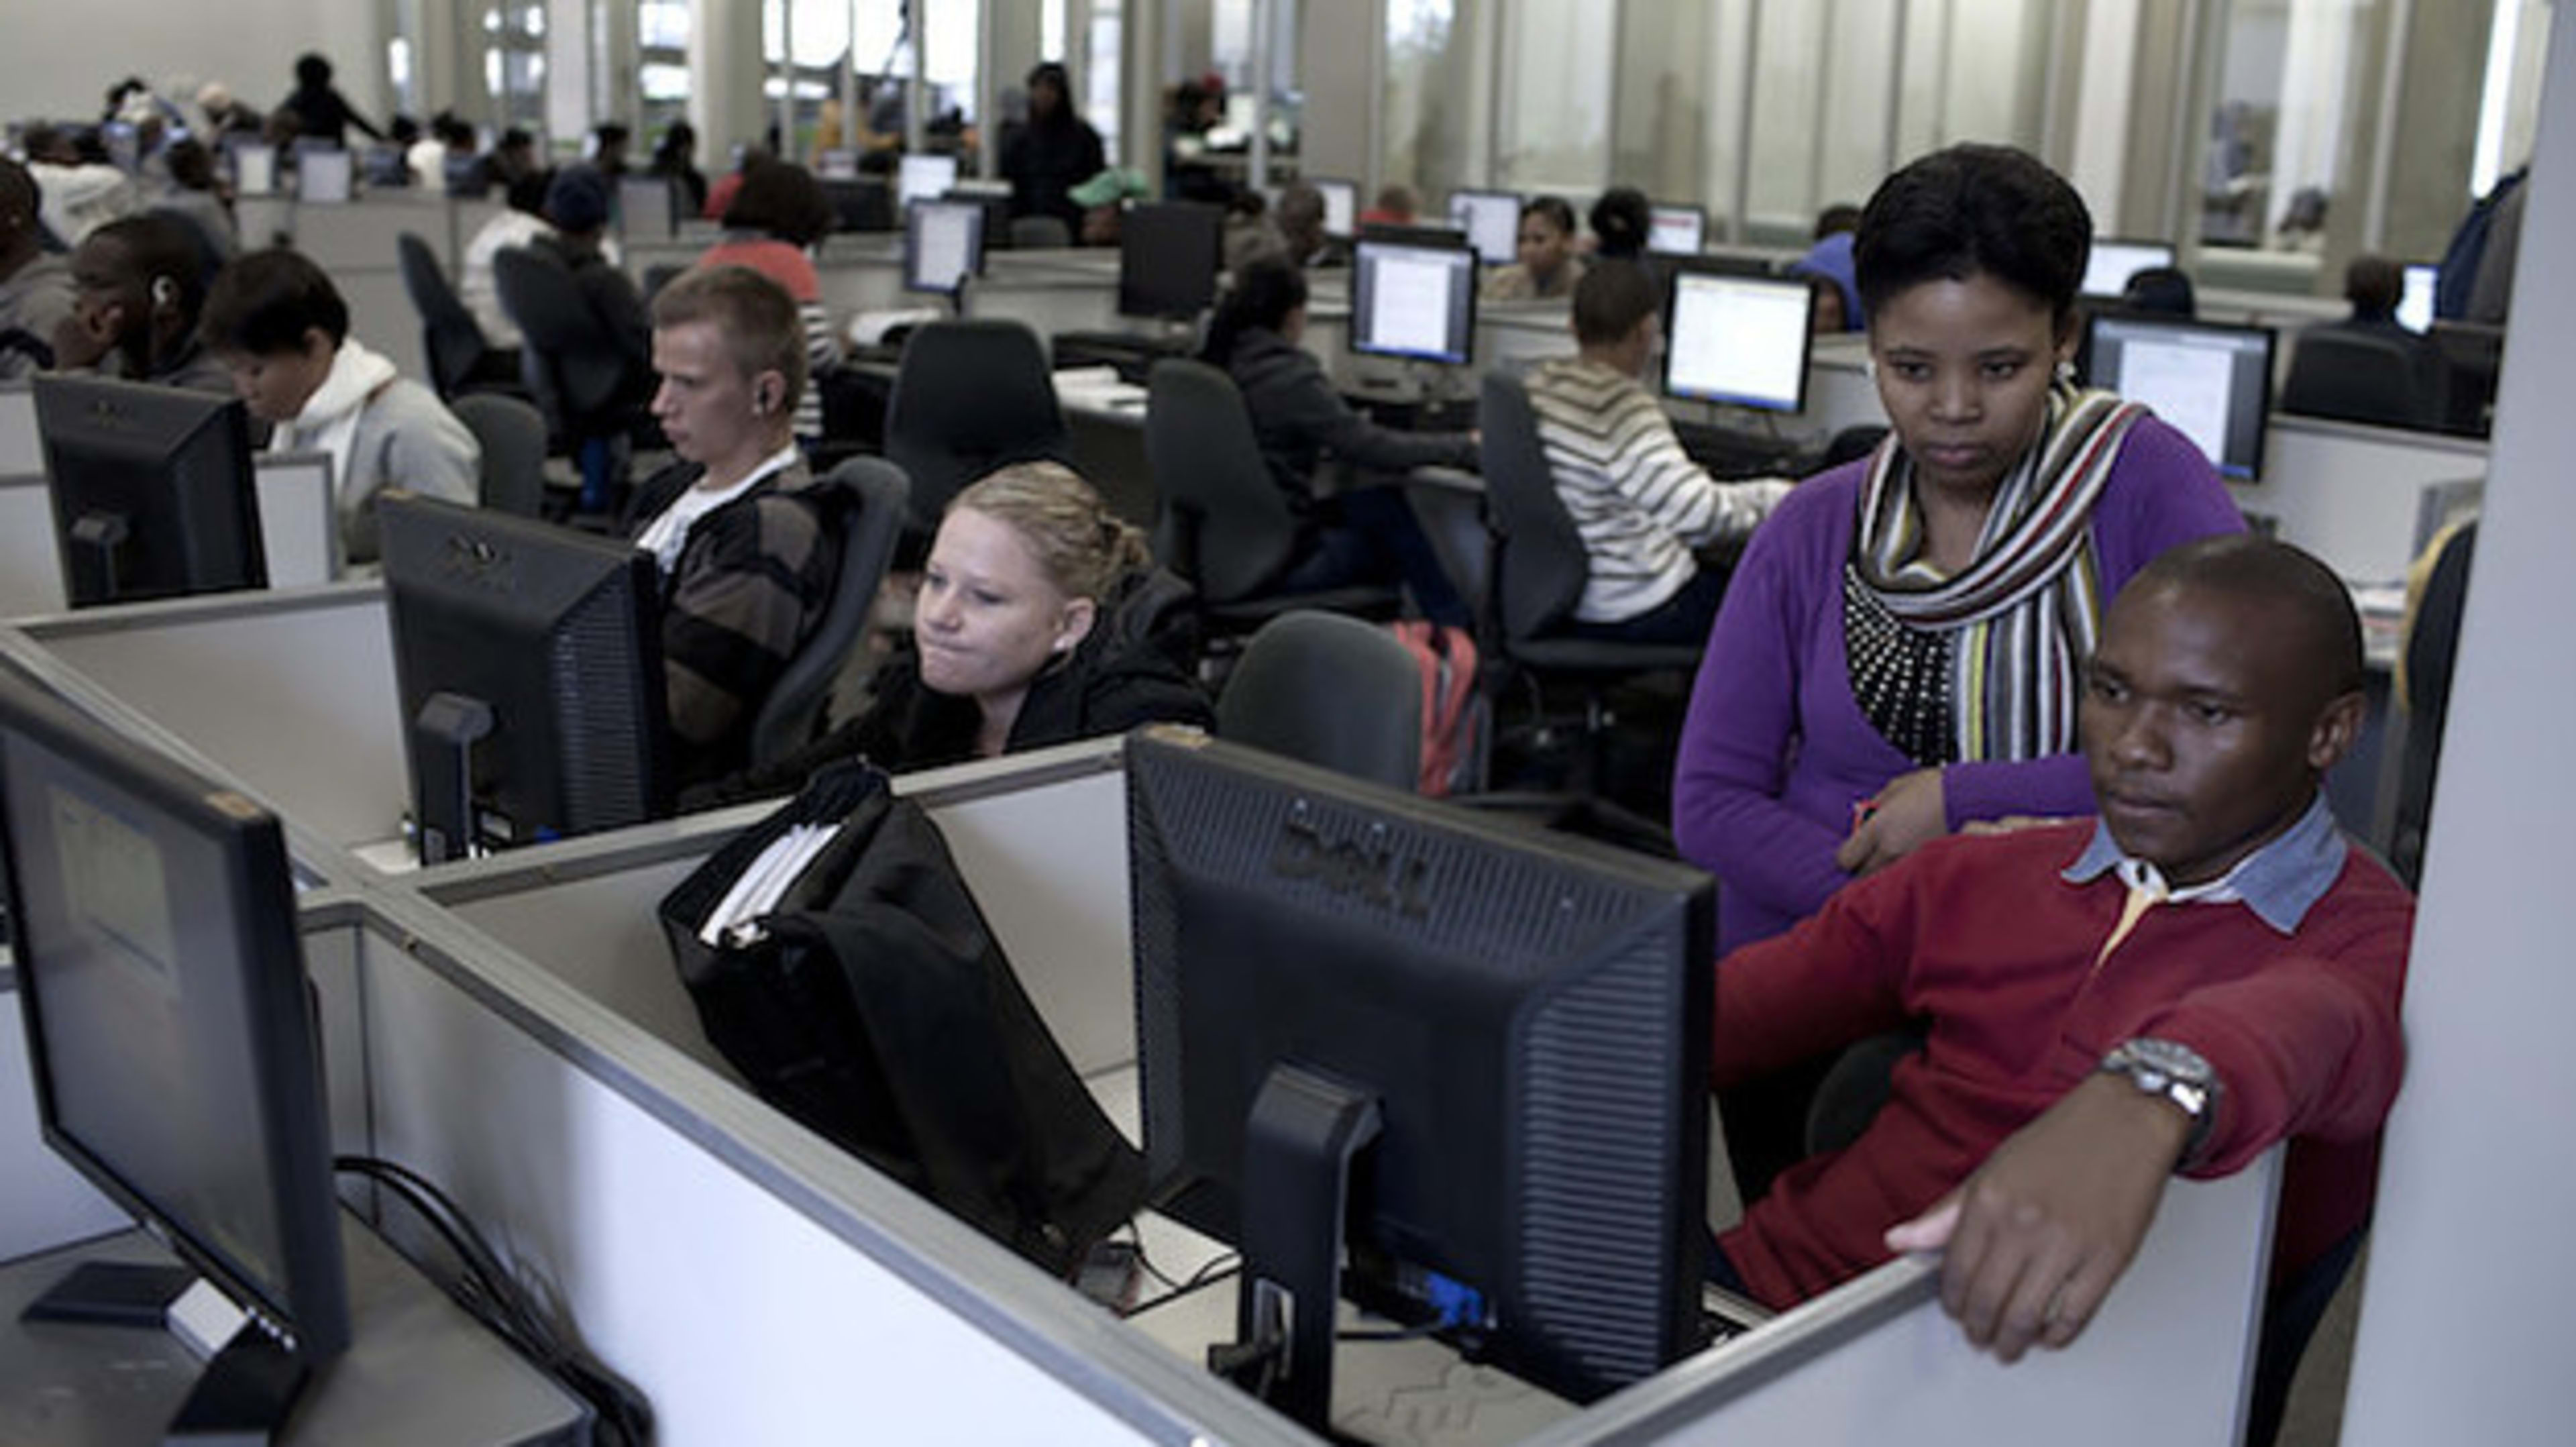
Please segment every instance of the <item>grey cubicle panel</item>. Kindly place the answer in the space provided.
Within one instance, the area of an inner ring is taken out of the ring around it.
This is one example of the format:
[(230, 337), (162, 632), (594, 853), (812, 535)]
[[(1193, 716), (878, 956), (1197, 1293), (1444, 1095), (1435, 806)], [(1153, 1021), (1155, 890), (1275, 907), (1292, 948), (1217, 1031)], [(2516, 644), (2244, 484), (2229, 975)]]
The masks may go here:
[(0, 383), (0, 477), (41, 476), (44, 470), (41, 437), (36, 417), (31, 383), (24, 378)]
[(40, 469), (30, 474), (0, 475), (0, 619), (61, 612), (67, 604), (53, 520), (49, 480)]
[(2277, 518), (2279, 537), (2312, 551), (2344, 577), (2371, 582), (2401, 579), (2412, 559), (2423, 488), (2485, 473), (2489, 446), (2485, 440), (2277, 414), (2270, 419), (2263, 479), (2230, 487), (2240, 509)]
[(394, 838), (410, 798), (382, 584), (362, 582), (299, 590), (228, 594), (108, 607), (24, 620), (0, 634), (0, 651), (68, 699), (231, 780), (305, 832), (343, 850)]
[(131, 1220), (41, 1141), (34, 1099), (30, 1058), (14, 971), (0, 964), (0, 1262), (129, 1226)]
[(963, 313), (969, 317), (1010, 319), (1026, 325), (1044, 341), (1061, 332), (1111, 329), (1148, 325), (1119, 317), (1115, 279), (1094, 279), (1072, 274), (1024, 272), (1015, 275), (992, 271), (988, 263), (987, 276), (968, 284), (963, 294)]
[[(272, 588), (310, 587), (335, 580), (340, 572), (340, 546), (332, 499), (328, 456), (319, 452), (258, 457), (253, 480), (258, 493), (263, 549)], [(0, 472), (0, 619), (61, 613), (68, 605), (47, 477), (40, 462), (31, 473)], [(0, 414), (8, 410), (6, 394), (0, 394)]]

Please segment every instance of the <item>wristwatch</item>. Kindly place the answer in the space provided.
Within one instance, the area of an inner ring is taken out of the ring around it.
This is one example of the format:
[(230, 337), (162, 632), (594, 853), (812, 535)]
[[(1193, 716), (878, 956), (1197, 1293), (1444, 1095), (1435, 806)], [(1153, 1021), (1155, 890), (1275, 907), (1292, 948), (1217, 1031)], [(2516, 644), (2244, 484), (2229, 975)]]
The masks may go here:
[(2101, 1071), (2126, 1076), (2141, 1092), (2161, 1097), (2180, 1109), (2191, 1121), (2176, 1167), (2177, 1171), (2196, 1163), (2210, 1135), (2223, 1089), (2211, 1064), (2195, 1050), (2173, 1041), (2152, 1037), (2135, 1037), (2114, 1047), (2101, 1060)]

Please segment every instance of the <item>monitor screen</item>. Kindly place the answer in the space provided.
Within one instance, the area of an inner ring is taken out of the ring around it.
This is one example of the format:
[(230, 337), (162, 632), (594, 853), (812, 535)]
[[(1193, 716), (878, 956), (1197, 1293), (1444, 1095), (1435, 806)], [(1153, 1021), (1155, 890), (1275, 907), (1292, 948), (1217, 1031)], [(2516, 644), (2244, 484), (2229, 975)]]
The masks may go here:
[(1182, 319), (1195, 317), (1214, 303), (1222, 260), (1224, 213), (1219, 207), (1185, 201), (1132, 206), (1122, 218), (1117, 309), (1123, 317)]
[(67, 600), (73, 608), (267, 586), (247, 410), (241, 400), (185, 389), (79, 376), (38, 375), (33, 386)]
[(231, 159), (236, 193), (241, 196), (268, 196), (276, 193), (276, 150), (265, 143), (244, 141), (227, 141), (226, 149)]
[(353, 189), (353, 156), (345, 149), (316, 147), (309, 149), (299, 148), (297, 159), (297, 183), (296, 198), (299, 204), (342, 204), (351, 200)]
[(1335, 179), (1315, 179), (1309, 182), (1320, 194), (1325, 206), (1324, 230), (1328, 236), (1343, 239), (1354, 238), (1357, 229), (1358, 189), (1354, 182)]
[[(161, 1327), (160, 1309), (199, 1274), (253, 1316), (241, 1342), (308, 1368), (341, 1352), (351, 1335), (323, 1077), (297, 931), (292, 877), (279, 821), (235, 792), (82, 717), (31, 686), (0, 679), (0, 813), (15, 950), (39, 1121), (48, 1144), (123, 1208), (144, 1219), (187, 1265), (116, 1272), (124, 1291), (105, 1297), (96, 1270), (76, 1271), (33, 1309), (38, 1316)], [(220, 1389), (231, 1347), (210, 1366), (200, 1396)], [(122, 1302), (131, 1314), (102, 1315)]]
[(816, 157), (815, 174), (822, 180), (855, 180), (859, 174), (859, 153), (855, 150), (843, 148), (821, 150)]
[(677, 204), (672, 183), (663, 177), (630, 175), (618, 179), (616, 197), (621, 231), (627, 242), (671, 240), (675, 232)]
[(1701, 252), (1705, 245), (1706, 217), (1704, 210), (1698, 206), (1657, 204), (1652, 208), (1648, 250), (1655, 253), (1693, 257)]
[(940, 198), (956, 185), (958, 174), (958, 160), (952, 155), (907, 154), (901, 158), (898, 173), (897, 205), (907, 208), (916, 200), (928, 201)]
[(1366, 233), (1354, 249), (1350, 346), (1357, 353), (1422, 359), (1464, 366), (1472, 357), (1476, 290), (1476, 253), (1462, 245), (1392, 241)]
[(2087, 348), (2090, 384), (2146, 404), (2161, 419), (2191, 437), (2225, 478), (2250, 482), (2260, 476), (2271, 395), (2274, 334), (2267, 328), (2131, 315), (2101, 315), (2090, 320)]
[(421, 854), (427, 862), (629, 825), (670, 813), (671, 785), (656, 569), (650, 555), (624, 542), (528, 519), (401, 494), (380, 503), (382, 562)]
[(2434, 319), (2435, 295), (2438, 284), (2439, 266), (2434, 263), (2409, 263), (2404, 268), (2401, 298), (2396, 313), (2396, 321), (2420, 335), (2429, 331)]
[(1447, 216), (1451, 226), (1464, 230), (1482, 265), (1503, 265), (1516, 258), (1519, 222), (1522, 200), (1516, 193), (1466, 190), (1449, 194)]
[(1812, 342), (1813, 291), (1804, 278), (1743, 276), (1722, 267), (1683, 262), (1674, 271), (1666, 325), (1664, 387), (1670, 395), (1791, 413), (1802, 409)]
[[(1297, 1256), (1328, 1262), (1348, 1242), (1347, 1295), (1402, 1322), (1446, 1318), (1520, 1376), (1581, 1402), (1655, 1373), (1698, 1345), (1714, 887), (1703, 873), (1564, 836), (1512, 829), (1476, 814), (1181, 730), (1149, 729), (1129, 737), (1127, 767), (1139, 1055), (1147, 1169), (1169, 1214), (1241, 1248), (1254, 1301), (1285, 1292), (1290, 1323), (1321, 1332), (1321, 1363), (1288, 1346), (1290, 1390), (1327, 1393), (1333, 1316), (1330, 1281), (1297, 1282)], [(1346, 1195), (1311, 1173), (1345, 1164), (1288, 1149), (1258, 1152), (1299, 1096), (1374, 1117), (1376, 1134), (1349, 1163)], [(1331, 1223), (1279, 1209), (1314, 1192), (1343, 1212), (1343, 1241)]]
[(489, 169), (482, 164), (483, 158), (479, 155), (451, 155), (445, 157), (442, 164), (446, 193), (459, 199), (478, 198), (488, 195), (490, 188)]
[(884, 177), (876, 176), (845, 179), (826, 179), (819, 184), (834, 213), (836, 230), (844, 232), (889, 232), (895, 229), (895, 213), (890, 185)]
[(2173, 266), (2176, 251), (2170, 243), (2097, 237), (2093, 241), (2080, 291), (2087, 296), (2120, 297), (2132, 276), (2142, 270)]
[(363, 152), (362, 174), (366, 185), (372, 188), (405, 188), (413, 183), (406, 149), (393, 143), (368, 146)]
[(980, 201), (924, 201), (910, 204), (905, 211), (904, 283), (907, 290), (953, 295), (962, 289), (968, 279), (982, 275), (986, 208)]

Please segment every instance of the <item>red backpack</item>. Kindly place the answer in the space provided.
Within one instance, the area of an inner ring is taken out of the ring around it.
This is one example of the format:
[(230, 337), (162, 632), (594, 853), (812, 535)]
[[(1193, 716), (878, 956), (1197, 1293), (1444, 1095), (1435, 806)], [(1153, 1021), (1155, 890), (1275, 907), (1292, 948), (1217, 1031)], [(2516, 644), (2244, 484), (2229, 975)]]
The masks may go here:
[(1474, 640), (1465, 629), (1406, 619), (1390, 625), (1393, 634), (1415, 658), (1421, 675), (1423, 697), (1418, 794), (1438, 798), (1473, 785), (1476, 777), (1478, 733), (1482, 702), (1477, 694), (1478, 656)]

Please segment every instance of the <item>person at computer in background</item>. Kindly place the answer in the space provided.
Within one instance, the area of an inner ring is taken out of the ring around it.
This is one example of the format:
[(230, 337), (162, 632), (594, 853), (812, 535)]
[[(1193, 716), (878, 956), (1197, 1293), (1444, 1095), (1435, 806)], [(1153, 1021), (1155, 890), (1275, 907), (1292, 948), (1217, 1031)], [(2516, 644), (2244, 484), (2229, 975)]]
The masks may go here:
[(177, 217), (148, 214), (114, 221), (91, 233), (70, 258), (77, 303), (54, 334), (55, 365), (66, 370), (93, 370), (102, 375), (230, 395), (235, 391), (229, 370), (203, 342), (199, 325), (210, 275), (200, 243)]
[(1417, 194), (1409, 187), (1396, 182), (1382, 187), (1373, 199), (1372, 205), (1356, 218), (1357, 224), (1408, 226), (1418, 224), (1419, 201)]
[(265, 130), (265, 118), (259, 110), (239, 100), (229, 87), (218, 81), (207, 81), (196, 92), (196, 102), (205, 119), (206, 128), (203, 134), (214, 144), (220, 145), (225, 137), (237, 135), (256, 138)]
[(1463, 628), (1473, 621), (1399, 488), (1388, 486), (1348, 486), (1329, 497), (1317, 496), (1314, 473), (1328, 455), (1352, 469), (1397, 474), (1422, 466), (1477, 467), (1479, 441), (1473, 433), (1409, 433), (1381, 427), (1356, 411), (1335, 391), (1316, 358), (1300, 346), (1307, 320), (1308, 289), (1300, 271), (1282, 257), (1266, 256), (1249, 263), (1220, 301), (1209, 327), (1203, 359), (1227, 371), (1242, 394), (1266, 468), (1298, 522), (1299, 538), (1287, 571), (1273, 586), (1277, 592), (1304, 592), (1401, 581), (1413, 592), (1426, 619)]
[(760, 167), (775, 163), (778, 158), (763, 146), (749, 146), (744, 148), (734, 169), (717, 178), (711, 185), (699, 214), (702, 219), (720, 221), (750, 174)]
[[(2403, 1070), (2399, 1004), (2412, 918), (2412, 898), (2381, 863), (2343, 838), (2318, 786), (2359, 735), (2365, 713), (2361, 628), (2344, 587), (2320, 562), (2283, 543), (2227, 534), (2186, 543), (2154, 559), (2118, 594), (2083, 678), (2082, 749), (2099, 815), (1937, 842), (1835, 895), (1814, 918), (1717, 963), (1712, 1064), (1717, 1086), (1817, 1050), (1916, 1022), (1929, 1040), (1894, 1067), (1891, 1095), (1850, 1144), (1798, 1164), (1721, 1239), (1714, 1277), (1785, 1308), (1904, 1251), (1942, 1251), (1942, 1302), (1975, 1343), (2010, 1361), (2032, 1344), (2063, 1346), (2082, 1331), (2143, 1237), (2168, 1175), (2223, 1176), (2288, 1139), (2256, 1411), (2277, 1416), (2278, 1396), (2369, 1212), (2378, 1134)], [(2179, 1099), (2128, 1063), (2138, 1058), (2191, 1088)]]
[(2196, 316), (2196, 293), (2188, 274), (2175, 266), (2143, 268), (2130, 275), (2123, 285), (2120, 299), (2123, 306), (2137, 312), (2191, 318)]
[(333, 68), (328, 60), (317, 53), (306, 53), (295, 62), (296, 88), (278, 108), (294, 116), (296, 138), (316, 140), (337, 147), (346, 145), (346, 132), (352, 126), (372, 140), (383, 140), (385, 135), (358, 113), (333, 85)]
[(1323, 192), (1308, 182), (1296, 181), (1282, 189), (1272, 214), (1284, 255), (1303, 270), (1348, 267), (1350, 259), (1348, 243), (1326, 233), (1327, 208)]
[(1806, 254), (1784, 268), (1787, 275), (1807, 278), (1812, 285), (1820, 283), (1832, 289), (1837, 305), (1831, 309), (1819, 308), (1814, 314), (1813, 328), (1819, 335), (1865, 329), (1867, 316), (1858, 287), (1854, 265), (1855, 232), (1843, 228), (1820, 237)]
[(532, 196), (531, 205), (542, 196), (546, 171), (535, 151), (533, 136), (523, 128), (513, 126), (501, 131), (491, 152), (477, 159), (467, 179), (467, 191), (480, 195), (499, 190), (507, 200), (525, 192)]
[(760, 704), (828, 605), (840, 553), (837, 522), (792, 436), (796, 402), (806, 382), (804, 337), (794, 301), (776, 281), (743, 266), (691, 269), (665, 286), (653, 301), (652, 357), (660, 378), (651, 409), (681, 462), (639, 485), (629, 514), (630, 534), (654, 557), (665, 582), (662, 634), (667, 702), (681, 788), (737, 774), (748, 764), (749, 734)]
[(25, 376), (54, 365), (54, 339), (58, 328), (73, 315), (76, 297), (70, 268), (65, 258), (45, 250), (41, 220), (42, 192), (26, 166), (0, 155), (0, 381)]
[(565, 268), (590, 315), (607, 335), (616, 340), (627, 372), (618, 392), (624, 402), (612, 401), (608, 407), (638, 403), (654, 388), (651, 331), (640, 292), (605, 249), (612, 195), (610, 178), (589, 164), (575, 164), (558, 170), (546, 187), (544, 206), (547, 223), (527, 243), (530, 249), (552, 258)]
[(1574, 614), (1579, 635), (1640, 641), (1698, 643), (1705, 640), (1725, 591), (1725, 573), (1694, 558), (1693, 548), (1744, 539), (1791, 488), (1787, 481), (1717, 482), (1685, 452), (1658, 400), (1640, 383), (1661, 344), (1661, 288), (1636, 262), (1597, 262), (1573, 291), (1571, 324), (1580, 350), (1577, 356), (1550, 358), (1531, 369), (1524, 380), (1554, 483), (1586, 548), (1590, 571)]
[(2440, 398), (2445, 366), (2440, 346), (2397, 320), (2396, 314), (2404, 292), (2405, 273), (2402, 264), (2374, 253), (2356, 256), (2346, 267), (2344, 293), (2352, 308), (2348, 317), (2336, 321), (2312, 324), (2300, 332), (2301, 337), (2320, 331), (2372, 337), (2403, 350), (2413, 365), (2415, 384), (2429, 398)]
[(1012, 136), (1000, 159), (1000, 172), (1011, 185), (1010, 217), (1052, 216), (1064, 221), (1069, 231), (1081, 234), (1084, 206), (1069, 194), (1075, 187), (1101, 174), (1108, 166), (1100, 133), (1080, 116), (1074, 104), (1068, 73), (1063, 65), (1049, 60), (1033, 67), (1027, 75), (1028, 117)]
[(238, 226), (214, 169), (213, 153), (201, 142), (191, 137), (171, 143), (163, 152), (168, 178), (167, 186), (148, 199), (148, 212), (173, 216), (190, 228), (211, 273), (239, 252)]
[(631, 129), (622, 122), (607, 119), (594, 126), (591, 133), (591, 155), (588, 162), (613, 183), (629, 171), (627, 153), (631, 140)]
[(330, 455), (343, 554), (348, 563), (372, 563), (378, 556), (375, 504), (387, 485), (467, 506), (478, 501), (480, 453), (475, 437), (424, 384), (398, 375), (393, 363), (350, 337), (348, 305), (320, 267), (300, 253), (278, 249), (245, 255), (218, 274), (199, 318), (200, 332), (255, 418), (274, 425), (269, 452), (322, 451)]
[(1092, 486), (1060, 463), (1011, 464), (967, 487), (950, 503), (930, 551), (914, 611), (915, 649), (895, 655), (876, 672), (867, 710), (797, 754), (684, 801), (691, 808), (792, 792), (816, 769), (842, 758), (864, 757), (891, 771), (914, 770), (1114, 734), (1151, 721), (1211, 726), (1212, 710), (1194, 675), (1196, 640), (1186, 583), (1154, 566), (1143, 534), (1110, 513)]
[(1525, 203), (1519, 215), (1515, 261), (1494, 271), (1483, 284), (1482, 297), (1492, 302), (1571, 298), (1585, 273), (1585, 263), (1575, 255), (1576, 223), (1572, 208), (1560, 198), (1542, 195)]
[(1650, 200), (1638, 188), (1621, 186), (1606, 190), (1595, 202), (1588, 214), (1595, 255), (1607, 259), (1642, 260), (1646, 255), (1652, 228), (1652, 210)]
[(1067, 196), (1082, 212), (1076, 236), (1079, 246), (1117, 247), (1122, 243), (1123, 209), (1130, 201), (1143, 201), (1152, 191), (1142, 172), (1111, 166), (1074, 187)]
[(142, 195), (133, 178), (108, 161), (94, 134), (79, 140), (52, 125), (30, 126), (22, 135), (27, 172), (36, 185), (41, 201), (39, 212), (44, 227), (65, 247), (77, 246), (95, 227), (142, 210)]
[(707, 180), (693, 163), (697, 137), (693, 126), (685, 120), (675, 120), (665, 130), (648, 163), (647, 174), (663, 179), (675, 188), (675, 215), (697, 216), (706, 204), (709, 188)]
[(808, 358), (808, 382), (798, 404), (794, 427), (797, 438), (811, 443), (823, 437), (823, 415), (819, 378), (840, 366), (841, 355), (822, 301), (820, 279), (810, 250), (830, 233), (837, 217), (817, 178), (802, 166), (779, 160), (747, 176), (723, 218), (724, 236), (697, 259), (696, 266), (743, 265), (775, 280), (797, 301)]

